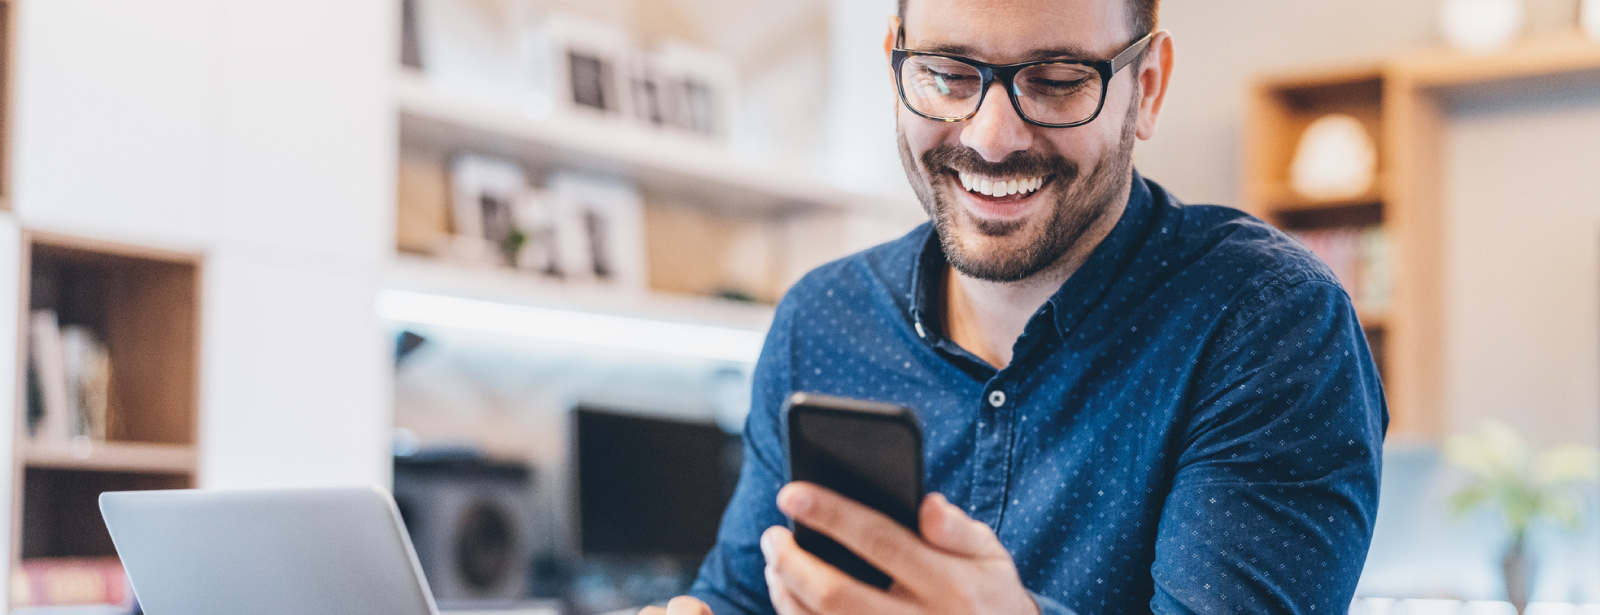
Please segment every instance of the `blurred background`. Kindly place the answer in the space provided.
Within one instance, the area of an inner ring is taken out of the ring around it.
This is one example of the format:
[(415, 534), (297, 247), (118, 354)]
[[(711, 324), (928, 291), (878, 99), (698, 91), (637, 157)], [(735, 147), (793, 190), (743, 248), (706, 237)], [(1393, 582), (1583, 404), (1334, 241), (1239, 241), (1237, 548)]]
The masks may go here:
[[(809, 268), (903, 234), (926, 219), (907, 186), (894, 147), (894, 96), (881, 44), (894, 0), (142, 0), (1, 0), (0, 288), (16, 294), (0, 304), (0, 372), (14, 471), (0, 473), (11, 581), (4, 601), (14, 613), (126, 613), (132, 604), (94, 502), (102, 490), (391, 484), (441, 605), (533, 613), (598, 613), (649, 603), (683, 591), (708, 546), (737, 472), (753, 362), (776, 300)], [(1503, 613), (1526, 598), (1541, 613), (1600, 612), (1600, 515), (1592, 482), (1600, 423), (1600, 0), (1177, 1), (1161, 6), (1161, 25), (1175, 35), (1178, 63), (1157, 137), (1137, 147), (1137, 169), (1189, 202), (1239, 206), (1289, 231), (1332, 265), (1355, 300), (1382, 371), (1391, 412), (1378, 528), (1353, 611), (1365, 613)]]

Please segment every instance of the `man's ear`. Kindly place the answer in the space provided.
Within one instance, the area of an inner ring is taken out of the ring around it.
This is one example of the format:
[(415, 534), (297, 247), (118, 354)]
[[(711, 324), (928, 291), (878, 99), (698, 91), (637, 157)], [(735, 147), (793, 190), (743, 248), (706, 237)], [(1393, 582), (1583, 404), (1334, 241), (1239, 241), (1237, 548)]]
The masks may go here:
[(888, 28), (884, 42), (884, 51), (887, 59), (891, 53), (896, 42), (897, 34), (901, 24), (898, 16), (890, 16), (888, 20)]
[(1150, 140), (1155, 134), (1158, 118), (1162, 109), (1174, 63), (1174, 54), (1172, 38), (1169, 32), (1164, 30), (1156, 33), (1145, 52), (1145, 57), (1139, 68), (1138, 77), (1140, 101), (1135, 135), (1142, 140)]
[(884, 43), (885, 61), (885, 66), (889, 68), (889, 82), (892, 87), (896, 87), (894, 74), (891, 59), (892, 51), (894, 47), (901, 24), (900, 20), (898, 16), (890, 16), (888, 22), (888, 29), (886, 34)]

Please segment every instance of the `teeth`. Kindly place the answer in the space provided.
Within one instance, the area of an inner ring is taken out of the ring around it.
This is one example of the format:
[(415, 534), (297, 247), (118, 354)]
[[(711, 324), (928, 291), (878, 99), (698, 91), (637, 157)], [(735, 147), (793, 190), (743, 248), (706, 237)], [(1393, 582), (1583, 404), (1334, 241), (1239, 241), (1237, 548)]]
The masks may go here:
[(964, 189), (981, 194), (994, 197), (1002, 197), (1014, 194), (1029, 193), (1036, 191), (1042, 187), (1045, 177), (1038, 177), (1003, 180), (994, 180), (963, 172), (958, 172), (958, 177)]

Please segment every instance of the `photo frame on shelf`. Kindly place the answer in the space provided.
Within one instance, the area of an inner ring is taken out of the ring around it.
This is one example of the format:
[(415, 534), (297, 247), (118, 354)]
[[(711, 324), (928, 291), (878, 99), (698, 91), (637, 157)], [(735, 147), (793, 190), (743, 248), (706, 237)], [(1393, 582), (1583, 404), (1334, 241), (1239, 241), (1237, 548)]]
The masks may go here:
[(655, 83), (665, 124), (685, 132), (713, 139), (724, 139), (728, 136), (736, 100), (737, 70), (732, 60), (725, 55), (681, 41), (669, 40), (644, 55), (643, 65)]
[(555, 218), (552, 228), (564, 277), (573, 281), (587, 281), (614, 287), (642, 289), (648, 284), (644, 242), (643, 205), (638, 191), (630, 184), (623, 181), (562, 171), (550, 177), (545, 190)]
[(556, 109), (563, 112), (593, 113), (607, 116), (628, 117), (632, 115), (632, 97), (630, 87), (634, 44), (628, 32), (620, 25), (558, 12), (551, 14), (546, 24), (544, 40), (549, 50), (553, 97)]
[(556, 231), (557, 219), (553, 200), (541, 190), (532, 189), (525, 192), (514, 205), (513, 217), (521, 241), (517, 241), (514, 267), (520, 270), (536, 273), (553, 278), (565, 278), (560, 245)]
[(478, 264), (511, 265), (515, 258), (514, 233), (516, 229), (513, 210), (528, 188), (523, 169), (513, 160), (470, 153), (457, 156), (451, 164), (451, 218), (453, 234), (446, 258)]

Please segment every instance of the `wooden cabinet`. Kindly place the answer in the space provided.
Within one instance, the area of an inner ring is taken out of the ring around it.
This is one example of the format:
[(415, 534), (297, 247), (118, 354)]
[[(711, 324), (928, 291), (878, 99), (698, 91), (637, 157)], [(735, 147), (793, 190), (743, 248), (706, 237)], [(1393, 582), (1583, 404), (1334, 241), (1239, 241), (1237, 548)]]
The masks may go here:
[(29, 314), (36, 310), (53, 310), (62, 326), (82, 326), (103, 342), (111, 368), (102, 439), (52, 440), (33, 436), (29, 427), (28, 344), (24, 343), (19, 365), (15, 448), (17, 456), (13, 501), (21, 514), (14, 514), (12, 561), (49, 557), (94, 557), (115, 555), (99, 513), (97, 497), (106, 491), (194, 487), (197, 468), (198, 365), (200, 257), (190, 254), (162, 251), (52, 234), (23, 233), (22, 322), (18, 340), (29, 340)]
[[(1380, 227), (1388, 243), (1388, 299), (1380, 310), (1358, 303), (1357, 307), (1380, 367), (1391, 414), (1390, 440), (1430, 440), (1440, 438), (1447, 426), (1446, 327), (1444, 256), (1446, 248), (1443, 145), (1451, 101), (1462, 96), (1494, 95), (1498, 92), (1556, 92), (1600, 77), (1600, 43), (1570, 33), (1525, 41), (1493, 54), (1469, 54), (1447, 50), (1425, 51), (1366, 66), (1310, 69), (1261, 78), (1251, 92), (1246, 130), (1243, 178), (1246, 209), (1290, 232), (1343, 227)], [(1290, 170), (1298, 143), (1309, 124), (1329, 113), (1343, 113), (1357, 118), (1377, 145), (1377, 173), (1371, 189), (1353, 198), (1307, 199), (1290, 188)]]

